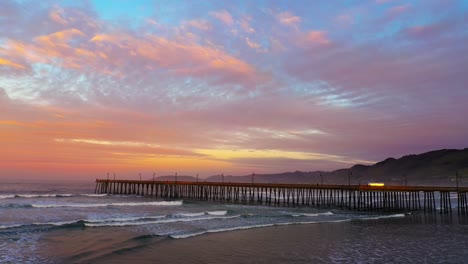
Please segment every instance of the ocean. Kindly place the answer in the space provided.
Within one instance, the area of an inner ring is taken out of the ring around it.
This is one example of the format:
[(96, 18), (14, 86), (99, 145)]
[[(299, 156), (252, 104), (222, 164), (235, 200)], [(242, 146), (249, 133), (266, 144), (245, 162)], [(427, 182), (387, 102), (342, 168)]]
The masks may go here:
[(129, 195), (110, 195), (94, 194), (94, 182), (38, 183), (26, 183), (4, 182), (0, 184), (0, 263), (127, 263), (133, 261), (137, 263), (448, 263), (468, 263), (468, 223), (466, 215), (458, 215), (456, 209), (450, 214), (430, 213), (376, 213), (358, 212), (327, 208), (303, 207), (275, 207), (195, 201), (159, 199)]

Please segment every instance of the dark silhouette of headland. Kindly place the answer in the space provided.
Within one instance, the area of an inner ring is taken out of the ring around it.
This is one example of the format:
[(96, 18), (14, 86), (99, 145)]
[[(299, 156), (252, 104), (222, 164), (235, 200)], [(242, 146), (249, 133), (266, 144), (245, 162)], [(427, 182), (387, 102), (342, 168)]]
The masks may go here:
[[(456, 178), (458, 174), (460, 184), (468, 186), (468, 148), (459, 150), (455, 149), (445, 149), (432, 151), (420, 154), (413, 154), (404, 156), (400, 158), (389, 158), (371, 165), (366, 165), (358, 164), (348, 168), (331, 171), (313, 171), (309, 172), (299, 171), (270, 174), (254, 174), (254, 180), (257, 183), (290, 183), (319, 184), (348, 184), (350, 180), (352, 184), (360, 185), (365, 185), (371, 182), (382, 182), (388, 185), (437, 186), (450, 186), (455, 185)], [(252, 181), (252, 175), (239, 176), (225, 175), (215, 175), (207, 178), (198, 180), (209, 182), (228, 182), (239, 183), (243, 182), (247, 183)], [(180, 181), (197, 181), (196, 177), (188, 176), (177, 176)], [(154, 179), (161, 181), (167, 180), (170, 181), (174, 180), (174, 176), (161, 176)]]

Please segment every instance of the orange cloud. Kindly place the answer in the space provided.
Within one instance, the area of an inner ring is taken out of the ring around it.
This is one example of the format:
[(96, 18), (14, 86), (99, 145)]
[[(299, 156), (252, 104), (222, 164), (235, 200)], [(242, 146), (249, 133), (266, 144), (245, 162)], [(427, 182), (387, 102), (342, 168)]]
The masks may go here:
[(0, 58), (0, 65), (4, 65), (20, 69), (26, 69), (26, 66), (14, 62), (6, 59)]
[(213, 16), (225, 24), (229, 26), (230, 26), (234, 24), (234, 21), (230, 13), (225, 10), (220, 10), (222, 11), (211, 12), (212, 17)]
[(36, 41), (42, 44), (47, 45), (55, 46), (57, 44), (63, 44), (78, 36), (85, 36), (85, 34), (79, 30), (75, 29), (76, 28), (72, 28), (66, 30), (60, 31), (47, 35), (40, 36), (36, 38)]
[(0, 120), (0, 126), (9, 126), (26, 127), (35, 127), (35, 125), (23, 122), (21, 122), (14, 120)]
[[(75, 48), (73, 43), (69, 43), (73, 40), (83, 41), (81, 38), (85, 36), (85, 34), (79, 30), (73, 28), (57, 32), (47, 35), (37, 36), (32, 43), (28, 43), (12, 40), (7, 41), (3, 50), (0, 50), (0, 53), (12, 58), (30, 63), (48, 63), (55, 64), (57, 58), (61, 60), (61, 67), (79, 69), (83, 67), (95, 66), (97, 69), (96, 60), (96, 56), (94, 52), (85, 48)], [(18, 68), (26, 68), (25, 66), (18, 64), (12, 64), (10, 66), (15, 66)], [(0, 60), (0, 64), (5, 64), (9, 61), (2, 62)], [(101, 53), (98, 55), (101, 57), (106, 56)]]

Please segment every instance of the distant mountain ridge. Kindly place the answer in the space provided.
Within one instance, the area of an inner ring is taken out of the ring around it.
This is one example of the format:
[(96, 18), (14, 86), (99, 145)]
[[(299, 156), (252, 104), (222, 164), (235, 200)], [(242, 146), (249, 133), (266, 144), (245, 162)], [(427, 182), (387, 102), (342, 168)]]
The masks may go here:
[[(341, 169), (329, 172), (321, 171), (304, 172), (300, 171), (279, 173), (275, 174), (261, 174), (240, 176), (222, 175), (211, 176), (205, 179), (199, 179), (199, 181), (216, 182), (252, 182), (252, 180), (257, 183), (297, 183), (320, 184), (367, 184), (370, 182), (383, 182), (388, 185), (439, 185), (450, 186), (455, 184), (455, 175), (458, 171), (459, 179), (459, 184), (468, 186), (468, 148), (459, 150), (455, 149), (445, 149), (432, 151), (420, 154), (416, 154), (407, 155), (397, 159), (393, 158), (389, 158), (371, 165), (364, 165), (358, 164), (346, 169)], [(197, 181), (196, 177), (188, 176), (178, 176), (177, 179), (181, 181)], [(162, 176), (155, 179), (158, 180), (174, 180), (176, 176)]]

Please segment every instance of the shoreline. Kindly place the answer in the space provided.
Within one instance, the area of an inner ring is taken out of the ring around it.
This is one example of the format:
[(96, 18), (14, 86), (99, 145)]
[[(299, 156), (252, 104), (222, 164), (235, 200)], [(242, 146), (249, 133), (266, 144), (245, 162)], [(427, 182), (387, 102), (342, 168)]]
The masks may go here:
[[(55, 257), (60, 262), (64, 260), (75, 263), (127, 263), (133, 261), (139, 263), (303, 263), (349, 263), (360, 262), (364, 263), (389, 262), (394, 259), (395, 263), (414, 262), (436, 262), (445, 258), (446, 262), (455, 262), (459, 259), (468, 257), (466, 250), (468, 243), (465, 238), (468, 233), (468, 225), (450, 216), (444, 217), (436, 214), (433, 218), (415, 214), (399, 218), (386, 218), (370, 220), (354, 220), (343, 222), (264, 227), (207, 234), (180, 239), (176, 239), (165, 236), (152, 236), (144, 233), (136, 234), (122, 228), (84, 229), (62, 230), (46, 235), (44, 239), (57, 242), (66, 248), (77, 244), (87, 249), (77, 254), (67, 252), (68, 258)], [(416, 248), (434, 248), (434, 252), (428, 252), (421, 260), (421, 252), (412, 250)], [(451, 243), (440, 244), (445, 236), (452, 237)], [(444, 255), (447, 250), (452, 253), (450, 258)], [(48, 250), (56, 249), (61, 252), (60, 248), (53, 247)], [(98, 248), (89, 251), (90, 246)]]

